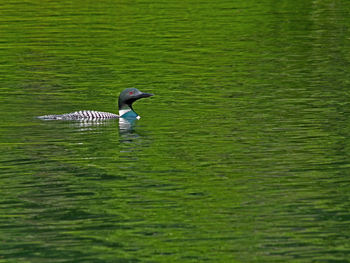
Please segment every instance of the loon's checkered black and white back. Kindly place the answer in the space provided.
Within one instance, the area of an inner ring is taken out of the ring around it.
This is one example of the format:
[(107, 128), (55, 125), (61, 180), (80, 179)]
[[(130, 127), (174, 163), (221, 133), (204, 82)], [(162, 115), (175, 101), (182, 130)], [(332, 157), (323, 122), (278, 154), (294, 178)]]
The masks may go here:
[(81, 110), (83, 111), (77, 111), (75, 112), (58, 115), (46, 115), (37, 117), (40, 119), (47, 120), (101, 120), (108, 119), (119, 118), (119, 115), (113, 114), (115, 113), (104, 112), (85, 110)]

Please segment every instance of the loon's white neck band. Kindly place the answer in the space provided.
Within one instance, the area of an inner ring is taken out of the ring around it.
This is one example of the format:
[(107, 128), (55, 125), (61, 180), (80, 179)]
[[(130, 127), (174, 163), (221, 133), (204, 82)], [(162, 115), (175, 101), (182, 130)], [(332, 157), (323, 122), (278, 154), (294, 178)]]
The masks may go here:
[(131, 111), (131, 109), (121, 109), (123, 110), (119, 110), (119, 116), (121, 116)]
[[(133, 110), (129, 109), (121, 109), (123, 110), (119, 110), (119, 116), (121, 117), (125, 114)], [(138, 116), (137, 115), (136, 119), (140, 119), (142, 117)]]

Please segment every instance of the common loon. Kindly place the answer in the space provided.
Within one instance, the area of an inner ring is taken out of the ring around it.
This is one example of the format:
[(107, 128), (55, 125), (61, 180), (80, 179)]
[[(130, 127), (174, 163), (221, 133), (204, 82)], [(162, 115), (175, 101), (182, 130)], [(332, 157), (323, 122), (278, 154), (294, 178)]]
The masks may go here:
[(38, 116), (39, 119), (48, 120), (98, 120), (118, 118), (134, 119), (138, 119), (141, 117), (133, 110), (132, 105), (135, 101), (139, 99), (149, 97), (154, 95), (149, 93), (144, 93), (135, 88), (127, 88), (120, 93), (118, 101), (119, 115), (112, 113), (87, 110), (78, 111), (70, 113), (63, 114), (57, 115), (50, 115)]

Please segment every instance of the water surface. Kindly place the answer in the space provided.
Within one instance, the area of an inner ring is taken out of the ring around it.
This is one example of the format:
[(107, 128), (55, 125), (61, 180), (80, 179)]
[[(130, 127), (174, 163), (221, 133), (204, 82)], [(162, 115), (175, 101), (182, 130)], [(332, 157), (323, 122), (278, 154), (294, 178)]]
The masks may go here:
[[(349, 144), (349, 47), (350, 5), (345, 1), (181, 1), (60, 1), (11, 1), (0, 4), (0, 132), (0, 192), (0, 262), (347, 262), (350, 255), (349, 226), (350, 211), (349, 170), (350, 165)], [(127, 129), (114, 120), (99, 123), (83, 122), (48, 121), (34, 119), (37, 115), (58, 114), (85, 109), (116, 112), (119, 92), (131, 86), (157, 96), (137, 101), (134, 109), (143, 117)]]

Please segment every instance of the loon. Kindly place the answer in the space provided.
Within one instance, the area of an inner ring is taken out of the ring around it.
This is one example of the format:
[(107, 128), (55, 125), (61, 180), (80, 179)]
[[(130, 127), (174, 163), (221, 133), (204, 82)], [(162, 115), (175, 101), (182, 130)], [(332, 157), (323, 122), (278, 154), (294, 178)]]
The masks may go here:
[(132, 105), (135, 101), (139, 99), (149, 97), (154, 95), (150, 93), (144, 93), (135, 88), (127, 88), (120, 93), (118, 101), (119, 111), (119, 115), (112, 113), (87, 110), (78, 111), (70, 113), (63, 114), (57, 115), (50, 115), (38, 116), (37, 118), (45, 120), (83, 120), (81, 121), (88, 120), (99, 120), (120, 118), (131, 119), (138, 119), (141, 117), (133, 110)]

